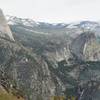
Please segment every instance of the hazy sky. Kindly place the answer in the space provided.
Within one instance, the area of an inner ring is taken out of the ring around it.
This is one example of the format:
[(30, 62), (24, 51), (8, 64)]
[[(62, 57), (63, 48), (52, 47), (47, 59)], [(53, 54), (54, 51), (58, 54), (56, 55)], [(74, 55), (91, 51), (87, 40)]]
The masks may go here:
[(61, 22), (68, 22), (84, 20), (100, 20), (100, 0), (0, 0), (0, 6), (2, 10), (3, 8), (3, 13), (4, 11), (5, 15), (10, 15), (27, 18), (33, 18), (31, 19), (39, 21), (54, 22), (52, 23)]

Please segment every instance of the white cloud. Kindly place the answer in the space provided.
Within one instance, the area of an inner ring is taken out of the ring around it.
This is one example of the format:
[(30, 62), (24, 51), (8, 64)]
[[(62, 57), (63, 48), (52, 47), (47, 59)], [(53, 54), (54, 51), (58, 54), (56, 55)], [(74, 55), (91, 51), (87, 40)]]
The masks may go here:
[(23, 17), (34, 18), (32, 19), (42, 21), (57, 22), (67, 22), (81, 20), (100, 20), (100, 14), (99, 12), (100, 8), (99, 3), (100, 5), (100, 0), (0, 0), (0, 6), (4, 11), (5, 14), (13, 15), (16, 16)]

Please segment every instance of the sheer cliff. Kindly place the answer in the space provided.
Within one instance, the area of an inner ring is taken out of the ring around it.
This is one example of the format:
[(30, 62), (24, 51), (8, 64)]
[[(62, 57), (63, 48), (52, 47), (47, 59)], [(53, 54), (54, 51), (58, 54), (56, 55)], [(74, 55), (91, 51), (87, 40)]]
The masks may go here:
[(0, 10), (0, 37), (12, 40), (13, 42), (14, 40), (14, 39), (11, 31), (8, 25), (7, 26), (7, 22), (1, 9)]

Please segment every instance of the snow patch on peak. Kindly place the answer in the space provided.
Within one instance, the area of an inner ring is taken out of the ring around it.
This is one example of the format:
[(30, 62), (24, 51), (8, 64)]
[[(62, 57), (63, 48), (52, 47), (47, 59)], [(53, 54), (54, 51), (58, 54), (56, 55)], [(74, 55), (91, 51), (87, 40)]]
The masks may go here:
[(100, 26), (100, 24), (98, 22), (88, 21), (81, 21), (77, 22), (71, 23), (65, 28), (71, 28), (69, 29), (75, 28), (73, 29), (82, 28), (89, 30), (90, 28), (90, 30), (94, 30), (96, 27)]
[(30, 19), (26, 19), (18, 18), (14, 16), (11, 16), (7, 15), (6, 17), (9, 25), (21, 25), (28, 26), (32, 27), (40, 25), (39, 24), (39, 22), (35, 22), (34, 20)]

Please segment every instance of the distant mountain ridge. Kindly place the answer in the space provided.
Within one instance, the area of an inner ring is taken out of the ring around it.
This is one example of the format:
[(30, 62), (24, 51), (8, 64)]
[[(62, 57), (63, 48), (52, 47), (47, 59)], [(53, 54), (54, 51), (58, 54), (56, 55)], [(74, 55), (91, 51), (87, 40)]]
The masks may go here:
[(23, 19), (25, 18), (20, 18), (13, 16), (11, 16), (7, 15), (6, 18), (8, 22), (8, 24), (12, 25), (16, 24), (14, 25), (20, 24), (27, 25), (28, 27), (28, 25), (32, 27), (34, 27), (34, 25), (39, 26), (40, 25), (44, 25), (50, 27), (54, 28), (52, 27), (57, 28), (57, 27), (61, 28), (59, 27), (64, 28), (62, 27), (71, 28), (77, 28), (78, 26), (82, 27), (86, 26), (84, 27), (90, 27), (90, 28), (94, 26), (97, 27), (95, 26), (100, 26), (100, 23), (99, 22), (91, 21), (80, 21), (73, 23), (75, 22), (71, 23), (54, 23), (40, 22), (34, 21), (34, 19), (29, 19), (27, 18)]
[(81, 32), (85, 30), (85, 31), (88, 30), (86, 31), (91, 31), (95, 32), (96, 37), (97, 36), (100, 36), (100, 22), (90, 21), (81, 21), (70, 23), (54, 23), (38, 22), (33, 20), (35, 19), (28, 19), (20, 18), (13, 16), (8, 16), (10, 15), (6, 16), (7, 21), (9, 25), (19, 25), (23, 26), (27, 28), (30, 27), (30, 29), (40, 32), (49, 33), (55, 33), (53, 32), (57, 33), (55, 32), (62, 33), (66, 33), (71, 35), (72, 33), (72, 37), (76, 35), (81, 33)]

